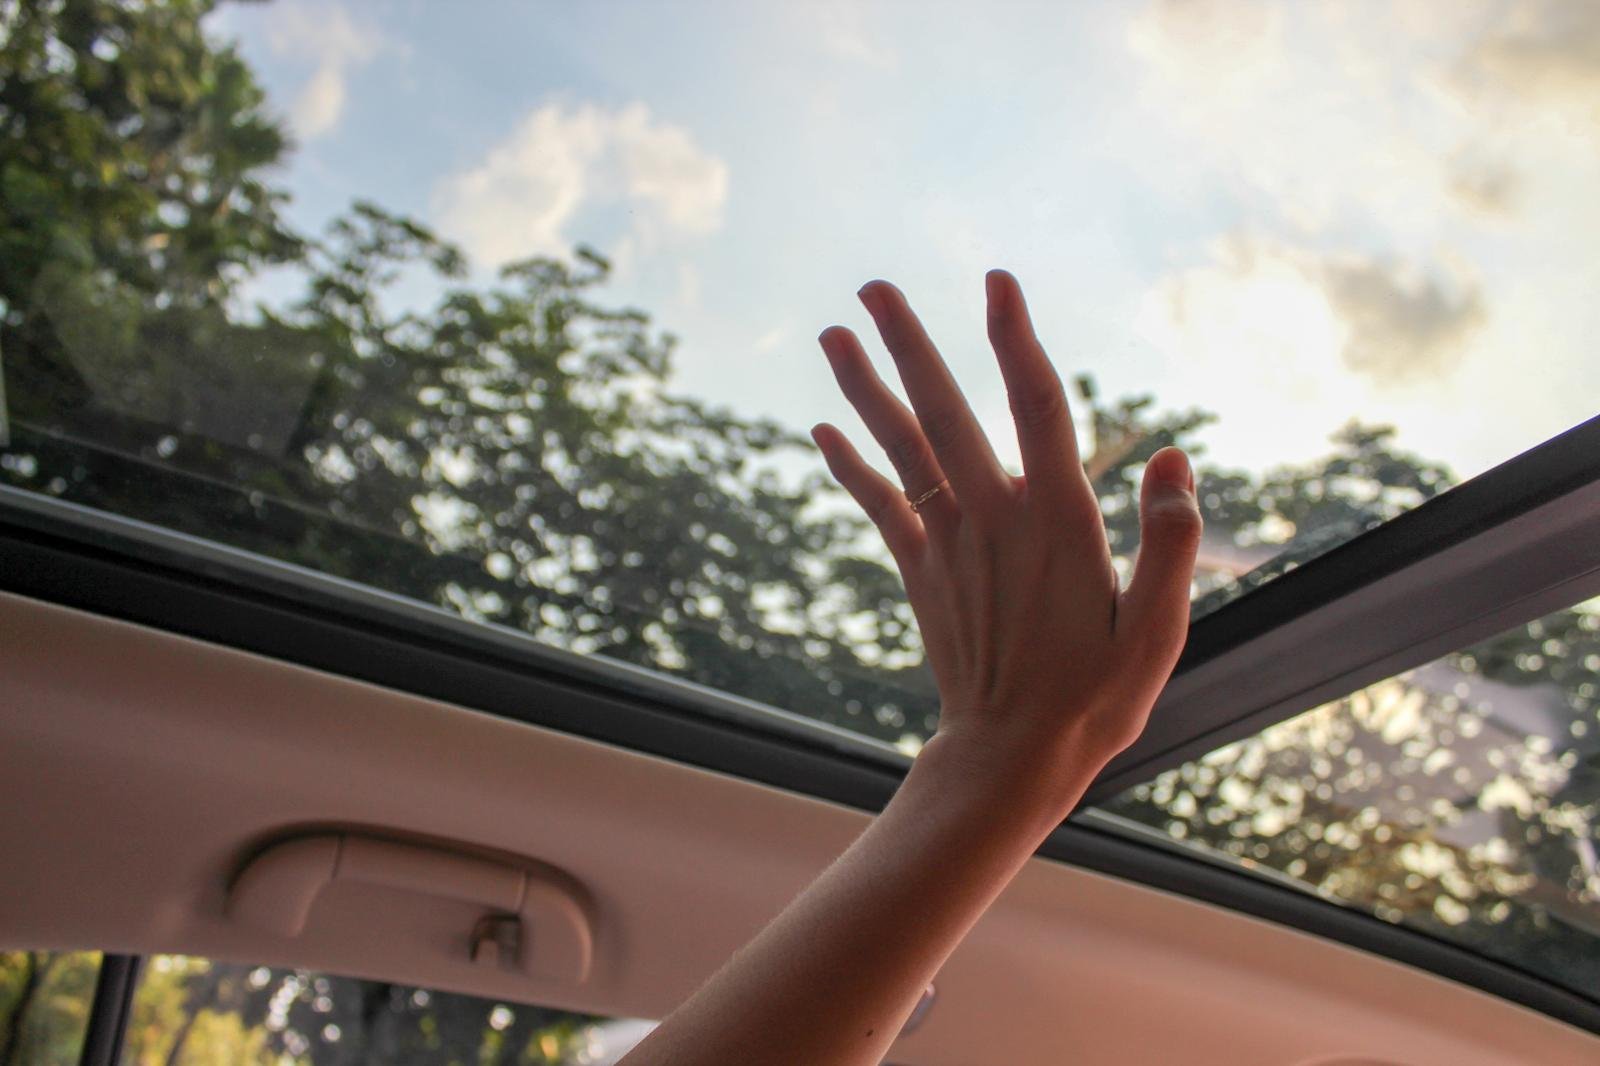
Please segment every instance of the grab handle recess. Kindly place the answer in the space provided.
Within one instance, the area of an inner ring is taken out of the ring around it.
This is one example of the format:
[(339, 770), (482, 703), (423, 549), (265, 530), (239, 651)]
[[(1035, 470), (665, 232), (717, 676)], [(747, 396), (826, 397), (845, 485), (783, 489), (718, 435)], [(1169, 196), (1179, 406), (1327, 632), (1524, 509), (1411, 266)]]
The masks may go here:
[(320, 894), (334, 882), (370, 885), (479, 905), (520, 923), (523, 941), (513, 961), (494, 949), (481, 952), (476, 933), (471, 941), (473, 958), (503, 965), (514, 961), (528, 976), (581, 983), (587, 979), (593, 955), (591, 923), (574, 887), (551, 873), (432, 847), (352, 834), (332, 833), (297, 837), (272, 846), (255, 857), (234, 880), (226, 905), (230, 919), (286, 938), (300, 935)]

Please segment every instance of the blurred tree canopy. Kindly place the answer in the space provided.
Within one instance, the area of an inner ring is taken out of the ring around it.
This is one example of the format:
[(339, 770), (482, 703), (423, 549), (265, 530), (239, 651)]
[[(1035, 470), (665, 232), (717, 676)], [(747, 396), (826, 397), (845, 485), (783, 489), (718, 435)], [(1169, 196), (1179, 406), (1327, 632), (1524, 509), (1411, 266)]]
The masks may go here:
[(0, 1066), (78, 1062), (99, 967), (99, 954), (92, 952), (0, 951)]
[(135, 999), (129, 1029), (127, 1060), (135, 1066), (231, 1066), (236, 1063), (314, 1063), (320, 1066), (373, 1063), (435, 1063), (445, 1066), (486, 1066), (563, 1063), (588, 1046), (594, 1017), (391, 984), (294, 970), (232, 965), (187, 956), (161, 955), (147, 961)]
[[(131, 1066), (280, 1066), (284, 1064), (436, 1063), (440, 1066), (507, 1066), (563, 1063), (605, 1041), (606, 1033), (591, 1016), (298, 970), (232, 965), (187, 956), (155, 955), (142, 962), (121, 1060)], [(79, 1061), (101, 961), (95, 952), (0, 952), (0, 1066), (54, 1066)]]
[[(555, 645), (647, 666), (912, 748), (937, 725), (937, 700), (899, 579), (797, 432), (677, 394), (671, 382), (675, 339), (654, 329), (647, 313), (604, 300), (609, 264), (592, 250), (512, 264), (487, 286), (469, 283), (462, 254), (419, 222), (361, 200), (316, 236), (293, 232), (280, 214), (288, 195), (272, 178), (290, 147), (248, 65), (203, 26), (213, 0), (0, 0), (0, 346), (9, 444), (0, 454), (4, 482), (175, 528), (523, 630)], [(1600, 880), (1593, 847), (1600, 814), (1595, 611), (1565, 611), (1450, 658), (1437, 672), (1372, 688), (1169, 774), (1111, 805), (1119, 814), (1501, 957), (1577, 988), (1600, 988)], [(1212, 608), (1450, 487), (1447, 469), (1397, 448), (1390, 430), (1350, 423), (1323, 460), (1257, 474), (1199, 466), (1208, 551), (1265, 565), (1211, 564), (1197, 583), (1197, 612)], [(1161, 411), (1149, 397), (1110, 401), (1079, 379), (1079, 423), (1119, 567), (1136, 551), (1138, 478), (1147, 457), (1172, 442), (1196, 452), (1206, 413)], [(1484, 738), (1489, 704), (1519, 691), (1571, 718), (1571, 732)], [(247, 301), (248, 283), (271, 271), (296, 277), (301, 294), (274, 307)], [(428, 307), (406, 306), (396, 293), (401, 280), (437, 293)], [(1488, 815), (1494, 832), (1470, 844), (1455, 829)]]

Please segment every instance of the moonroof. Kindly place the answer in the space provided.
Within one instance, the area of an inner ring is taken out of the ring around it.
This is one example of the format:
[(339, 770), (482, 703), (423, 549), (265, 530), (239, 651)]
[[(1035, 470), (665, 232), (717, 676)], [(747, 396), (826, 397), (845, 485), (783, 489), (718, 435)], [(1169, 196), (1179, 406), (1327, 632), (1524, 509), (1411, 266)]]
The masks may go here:
[(1284, 876), (1327, 898), (1484, 953), (1592, 998), (1600, 985), (1600, 865), (1595, 834), (1600, 822), (1600, 603), (1599, 598), (1556, 613), (1321, 706), (1158, 776), (1103, 805), (1108, 812), (1159, 831), (1173, 841), (1264, 874)]
[(1350, 21), (1329, 10), (1218, 4), (932, 9), (908, 20), (852, 5), (800, 5), (732, 19), (719, 7), (489, 8), (463, 20), (440, 6), (281, 3), (223, 6), (200, 21), (158, 5), (92, 5), (83, 19), (26, 4), (0, 49), (5, 208), (0, 220), (6, 483), (199, 535), (528, 632), (550, 644), (658, 669), (914, 749), (935, 725), (936, 701), (898, 580), (802, 434), (823, 417), (855, 426), (814, 345), (820, 326), (867, 321), (850, 293), (868, 276), (894, 277), (924, 313), (1003, 454), (1015, 454), (1000, 383), (982, 342), (980, 274), (998, 262), (1019, 272), (1076, 399), (1081, 434), (1121, 567), (1135, 551), (1137, 475), (1146, 456), (1173, 440), (1199, 454), (1207, 525), (1195, 611), (1201, 615), (1593, 413), (1587, 344), (1596, 125), (1577, 71), (1597, 20), (1561, 6), (1523, 14), (1387, 13)]

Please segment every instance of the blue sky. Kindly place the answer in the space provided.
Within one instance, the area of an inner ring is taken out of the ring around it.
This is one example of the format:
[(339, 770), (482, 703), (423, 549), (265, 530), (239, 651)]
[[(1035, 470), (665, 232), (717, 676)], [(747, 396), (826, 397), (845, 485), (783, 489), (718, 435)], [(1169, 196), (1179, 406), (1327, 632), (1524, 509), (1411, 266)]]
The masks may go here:
[(868, 329), (853, 291), (875, 275), (900, 283), (924, 316), (1004, 455), (1014, 455), (1002, 391), (982, 335), (982, 271), (1004, 265), (1021, 277), (1046, 344), (1064, 373), (1092, 372), (1108, 394), (1152, 392), (1163, 407), (1207, 407), (1221, 418), (1204, 436), (1215, 460), (1255, 469), (1323, 453), (1328, 435), (1351, 417), (1397, 424), (1405, 444), (1471, 475), (1597, 411), (1595, 246), (1600, 220), (1600, 6), (1545, 2), (1259, 4), (1205, 1), (1095, 4), (459, 3), (279, 0), (263, 6), (226, 6), (211, 29), (240, 42), (298, 143), (286, 173), (297, 224), (312, 229), (358, 196), (420, 216), (463, 245), (485, 276), (499, 261), (591, 243), (616, 259), (615, 299), (640, 305), (680, 338), (680, 388), (800, 427), (825, 418), (861, 433), (830, 380), (813, 338), (833, 321)]

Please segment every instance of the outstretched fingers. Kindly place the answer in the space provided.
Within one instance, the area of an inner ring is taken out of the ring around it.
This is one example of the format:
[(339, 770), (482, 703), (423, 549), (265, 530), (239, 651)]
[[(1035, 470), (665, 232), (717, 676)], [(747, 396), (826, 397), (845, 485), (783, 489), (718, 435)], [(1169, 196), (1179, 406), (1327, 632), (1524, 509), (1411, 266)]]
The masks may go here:
[[(906, 492), (915, 499), (942, 482), (946, 476), (915, 416), (880, 378), (856, 336), (847, 328), (835, 326), (824, 331), (819, 339), (842, 392), (855, 409), (894, 467)], [(936, 521), (957, 515), (954, 495), (944, 491), (923, 505), (923, 514)]]
[(831, 473), (853, 498), (877, 528), (904, 575), (919, 557), (926, 543), (926, 534), (922, 523), (903, 494), (888, 480), (871, 467), (838, 428), (822, 422), (813, 428), (812, 437), (822, 453)]
[(862, 287), (858, 295), (875, 322), (898, 369), (917, 420), (927, 442), (962, 504), (964, 513), (977, 508), (978, 513), (1002, 499), (1010, 489), (1010, 482), (950, 371), (901, 292), (886, 281), (873, 281)]
[(1157, 452), (1148, 462), (1141, 487), (1140, 540), (1133, 576), (1121, 598), (1116, 628), (1142, 644), (1153, 655), (1175, 660), (1184, 642), (1189, 621), (1192, 578), (1203, 526), (1196, 499), (1193, 473), (1185, 453), (1170, 446)]

